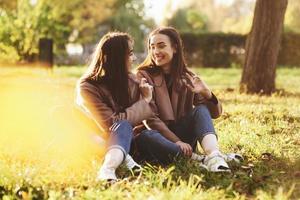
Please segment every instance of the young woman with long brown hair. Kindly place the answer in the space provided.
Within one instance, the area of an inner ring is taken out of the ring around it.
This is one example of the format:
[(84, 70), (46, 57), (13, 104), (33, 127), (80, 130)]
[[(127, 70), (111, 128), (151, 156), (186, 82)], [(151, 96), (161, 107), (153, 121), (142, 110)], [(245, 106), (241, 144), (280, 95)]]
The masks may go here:
[[(212, 122), (212, 118), (216, 118), (220, 116), (222, 112), (222, 107), (220, 102), (201, 78), (190, 71), (184, 61), (183, 48), (182, 42), (179, 33), (173, 27), (164, 27), (156, 29), (150, 33), (148, 40), (148, 55), (144, 62), (138, 67), (138, 76), (141, 78), (146, 78), (148, 83), (153, 86), (153, 99), (152, 103), (156, 111), (157, 116), (147, 119), (147, 125), (152, 129), (158, 131), (155, 133), (144, 133), (139, 139), (147, 141), (142, 147), (144, 152), (149, 153), (162, 162), (164, 162), (166, 157), (170, 156), (174, 156), (180, 153), (193, 159), (202, 160), (205, 165), (209, 171), (231, 171), (226, 161), (242, 159), (241, 156), (234, 154), (225, 155), (220, 152), (216, 133)], [(198, 141), (201, 145), (205, 154), (203, 160), (197, 154), (193, 153), (196, 147)]]
[(143, 80), (139, 83), (135, 76), (130, 71), (131, 65), (135, 58), (133, 51), (133, 39), (127, 33), (115, 32), (110, 32), (102, 37), (96, 48), (91, 62), (87, 71), (79, 80), (77, 86), (77, 97), (76, 102), (84, 111), (88, 115), (94, 120), (100, 129), (106, 134), (107, 144), (107, 151), (105, 155), (104, 161), (97, 175), (97, 180), (117, 180), (115, 172), (116, 168), (125, 160), (129, 157), (129, 153), (134, 134), (134, 127), (142, 123), (143, 120), (153, 116), (153, 113), (149, 103), (152, 98), (152, 87)]

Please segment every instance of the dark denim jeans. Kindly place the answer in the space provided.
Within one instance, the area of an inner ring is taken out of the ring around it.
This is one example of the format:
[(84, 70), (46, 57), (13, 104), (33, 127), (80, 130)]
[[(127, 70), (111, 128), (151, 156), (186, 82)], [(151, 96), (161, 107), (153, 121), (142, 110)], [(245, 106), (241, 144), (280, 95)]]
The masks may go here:
[(131, 144), (133, 137), (133, 128), (131, 124), (127, 121), (125, 120), (121, 120), (119, 121), (114, 123), (110, 128), (110, 135), (108, 141), (108, 150), (112, 148), (119, 148), (124, 153), (124, 157), (128, 154), (130, 150)]
[[(177, 122), (169, 126), (169, 129), (173, 131), (183, 142), (190, 144), (195, 151), (197, 141), (201, 142), (204, 136), (208, 134), (216, 134), (209, 111), (205, 105), (201, 105), (196, 107), (189, 113)], [(157, 161), (164, 164), (171, 162), (174, 158), (182, 153), (178, 145), (170, 141), (161, 135), (158, 131), (154, 130), (145, 130), (135, 139), (139, 151), (144, 159), (148, 161)]]

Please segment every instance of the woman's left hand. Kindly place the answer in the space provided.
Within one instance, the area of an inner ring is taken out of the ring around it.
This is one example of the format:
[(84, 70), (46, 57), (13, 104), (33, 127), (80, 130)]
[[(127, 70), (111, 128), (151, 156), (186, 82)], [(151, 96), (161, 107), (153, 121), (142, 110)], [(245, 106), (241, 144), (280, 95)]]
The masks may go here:
[(185, 82), (186, 86), (193, 92), (195, 93), (199, 93), (204, 97), (207, 99), (209, 99), (213, 96), (212, 95), (211, 91), (205, 83), (200, 77), (196, 76), (192, 77), (190, 74), (186, 73), (187, 82)]
[(148, 104), (150, 102), (152, 98), (153, 86), (150, 85), (145, 78), (142, 78), (140, 83), (139, 86), (142, 96)]

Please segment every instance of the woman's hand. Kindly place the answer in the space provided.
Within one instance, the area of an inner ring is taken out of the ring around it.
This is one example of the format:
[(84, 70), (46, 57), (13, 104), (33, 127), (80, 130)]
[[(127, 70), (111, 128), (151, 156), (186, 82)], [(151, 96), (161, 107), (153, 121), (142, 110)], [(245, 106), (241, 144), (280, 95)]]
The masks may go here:
[(195, 93), (199, 93), (204, 97), (207, 99), (209, 99), (213, 96), (212, 95), (211, 91), (205, 83), (200, 77), (196, 76), (192, 77), (190, 74), (186, 73), (187, 82), (185, 82), (186, 86), (193, 92)]
[(147, 82), (145, 78), (142, 78), (140, 83), (139, 85), (140, 91), (142, 95), (142, 96), (145, 100), (145, 101), (149, 103), (151, 101), (152, 97), (153, 86), (152, 86), (148, 83)]
[(185, 143), (181, 141), (178, 141), (174, 144), (177, 144), (180, 148), (185, 156), (191, 157), (190, 156), (192, 155), (192, 151), (193, 151), (191, 146), (187, 143)]

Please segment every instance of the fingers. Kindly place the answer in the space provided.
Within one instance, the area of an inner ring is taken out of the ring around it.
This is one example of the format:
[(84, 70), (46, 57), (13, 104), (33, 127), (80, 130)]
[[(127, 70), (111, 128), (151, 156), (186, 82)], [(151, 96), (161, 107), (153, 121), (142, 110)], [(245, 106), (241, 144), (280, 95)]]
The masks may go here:
[(146, 101), (146, 102), (150, 103), (151, 99), (152, 99), (153, 87), (153, 86), (146, 82), (148, 81), (144, 78), (142, 78), (140, 84), (139, 83), (139, 87), (141, 94), (141, 95)]
[(190, 91), (191, 90), (193, 93), (194, 91), (194, 87), (190, 86), (192, 85), (187, 84), (186, 85)]
[[(194, 88), (193, 85), (189, 84), (191, 83), (190, 80), (188, 84), (188, 81), (185, 79), (182, 80), (185, 85), (190, 91), (194, 92)], [(188, 80), (189, 80), (189, 79), (188, 78)]]
[(141, 80), (140, 85), (144, 85), (146, 82), (147, 84), (147, 82), (146, 78), (141, 78)]
[(188, 155), (187, 154), (186, 148), (182, 145), (180, 145), (180, 147), (184, 155)]
[(192, 148), (191, 147), (188, 143), (184, 143), (184, 149), (185, 147), (184, 154), (187, 156), (191, 156), (192, 152)]
[(192, 82), (192, 83), (196, 81), (202, 81), (202, 79), (200, 77), (196, 76), (192, 76), (188, 73), (186, 73), (186, 78), (187, 76), (188, 80)]
[(153, 89), (153, 86), (149, 84), (148, 84), (151, 91), (152, 93)]
[(144, 83), (144, 84), (139, 86), (141, 90), (142, 89), (147, 89), (151, 91), (152, 93), (153, 89), (153, 86), (148, 83)]
[(186, 144), (187, 152), (186, 150), (186, 155), (190, 157), (192, 154), (192, 148), (188, 143), (184, 143)]
[(188, 147), (188, 156), (191, 156), (193, 151), (192, 147), (188, 144), (187, 143)]
[(183, 154), (186, 155), (186, 152), (184, 146), (181, 145), (179, 146)]
[(184, 144), (183, 146), (184, 150), (184, 154), (187, 155), (188, 155), (188, 149), (186, 145)]
[(192, 154), (192, 148), (188, 143), (180, 142), (180, 144), (178, 144), (184, 155), (190, 157)]
[(193, 77), (188, 73), (186, 73), (186, 77), (191, 81), (193, 81)]
[(153, 89), (153, 86), (148, 83), (146, 79), (147, 78), (142, 78), (140, 83), (139, 86), (141, 87), (150, 88), (152, 92)]
[(194, 92), (195, 88), (194, 81), (194, 77), (193, 77), (188, 73), (184, 73), (187, 75), (185, 77), (187, 78), (183, 80), (185, 81), (183, 81), (188, 88), (189, 89), (193, 92)]
[(195, 85), (193, 83), (193, 78), (190, 74), (186, 73), (185, 77), (187, 78), (185, 79), (184, 79), (186, 84), (191, 86)]
[(184, 155), (186, 155), (185, 146), (184, 148), (184, 143), (180, 141), (176, 142), (176, 143), (179, 147)]

